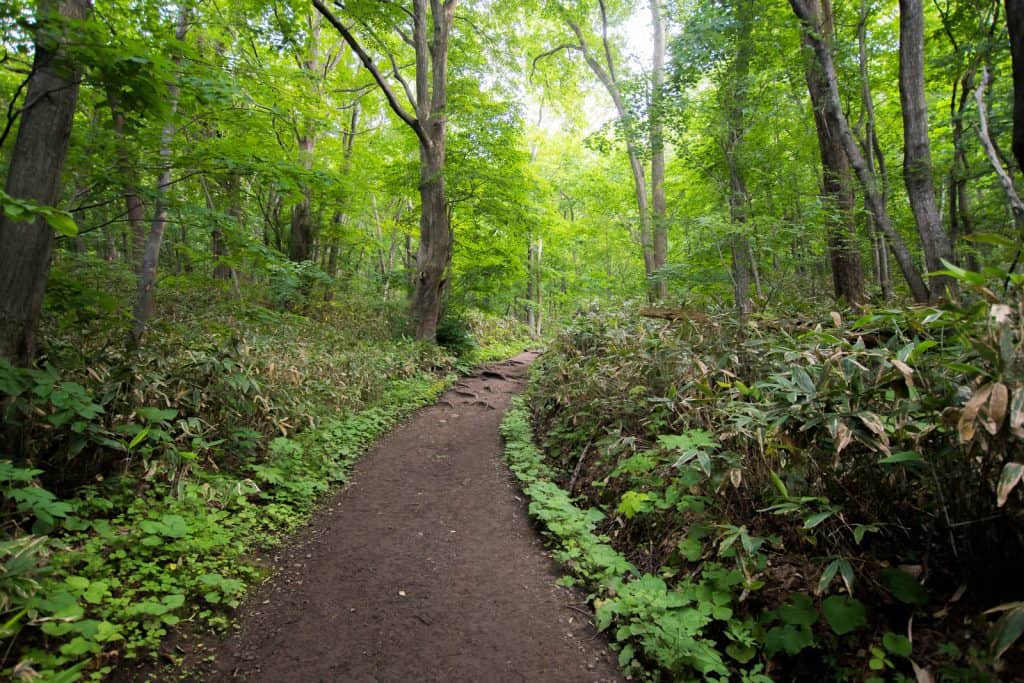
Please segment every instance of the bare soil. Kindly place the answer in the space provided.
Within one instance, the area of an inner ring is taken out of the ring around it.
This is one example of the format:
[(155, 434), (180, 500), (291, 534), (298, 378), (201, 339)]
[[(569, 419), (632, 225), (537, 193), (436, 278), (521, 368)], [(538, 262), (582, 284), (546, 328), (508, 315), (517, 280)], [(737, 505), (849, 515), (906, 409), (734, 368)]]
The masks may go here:
[(383, 441), (357, 465), (349, 484), (324, 505), (310, 524), (273, 557), (273, 577), (253, 592), (238, 613), (238, 630), (220, 643), (207, 643), (215, 657), (194, 680), (264, 682), (505, 681), (622, 681), (605, 639), (594, 631), (586, 604), (574, 592), (555, 585), (558, 573), (530, 522), (523, 497), (504, 464), (498, 426), (511, 397), (524, 388), (526, 372), (535, 354), (523, 354), (458, 382), (436, 405), (422, 410)]

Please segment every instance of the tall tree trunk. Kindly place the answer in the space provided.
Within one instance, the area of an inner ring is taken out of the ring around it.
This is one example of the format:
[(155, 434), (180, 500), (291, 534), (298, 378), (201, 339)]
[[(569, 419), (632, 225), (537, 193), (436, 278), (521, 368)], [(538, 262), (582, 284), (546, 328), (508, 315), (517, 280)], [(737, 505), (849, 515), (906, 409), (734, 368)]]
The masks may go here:
[(125, 115), (116, 102), (111, 102), (111, 108), (116, 151), (117, 169), (123, 186), (122, 193), (125, 203), (126, 216), (128, 221), (131, 250), (129, 257), (136, 271), (141, 266), (143, 250), (146, 236), (144, 207), (133, 179), (137, 174), (131, 159), (124, 130), (126, 121)]
[[(62, 18), (85, 19), (93, 7), (88, 0), (38, 0), (36, 16), (42, 27), (39, 32), (20, 125), (12, 152), (5, 188), (6, 193), (14, 198), (30, 200), (45, 206), (55, 206), (60, 194), (60, 178), (66, 157), (77, 100), (80, 74), (73, 64), (68, 63), (58, 41), (53, 43), (53, 35), (62, 36), (62, 31), (52, 32)], [(36, 350), (38, 326), (54, 242), (53, 231), (42, 217), (25, 223), (14, 221), (0, 210), (0, 356), (19, 366), (30, 366)]]
[(1011, 48), (1014, 95), (1013, 118), (1013, 135), (1012, 150), (1020, 171), (1024, 174), (1024, 0), (1005, 0), (1005, 8)]
[[(922, 0), (899, 0), (900, 13), (900, 46), (899, 85), (904, 131), (904, 181), (924, 252), (926, 269), (933, 272), (943, 268), (942, 260), (952, 261), (953, 257), (952, 248), (948, 235), (944, 230), (940, 219), (932, 175), (929, 133), (929, 121), (925, 89), (924, 60), (924, 17)], [(956, 293), (956, 282), (948, 276), (932, 275), (929, 284), (929, 297), (933, 302), (948, 292), (954, 297)]]
[(1024, 238), (1024, 204), (1016, 191), (1010, 174), (1004, 167), (992, 139), (989, 128), (987, 107), (985, 101), (985, 92), (991, 84), (992, 77), (987, 67), (983, 67), (981, 82), (975, 91), (974, 96), (979, 112), (979, 137), (983, 147), (1004, 191), (1009, 208), (1013, 217), (1018, 239)]
[[(129, 348), (136, 348), (140, 343), (146, 327), (155, 310), (155, 290), (159, 258), (168, 215), (168, 190), (171, 183), (173, 142), (176, 130), (174, 119), (177, 112), (180, 90), (176, 82), (168, 84), (168, 118), (162, 130), (159, 157), (162, 169), (156, 187), (157, 197), (154, 206), (154, 214), (144, 250), (142, 262), (138, 276), (138, 290), (133, 312), (134, 321), (128, 341)], [(179, 11), (176, 33), (176, 39), (180, 42), (184, 41), (188, 31), (189, 13), (187, 5), (182, 4)], [(181, 58), (174, 57), (175, 66), (180, 66)]]
[(729, 77), (730, 84), (725, 93), (727, 129), (723, 147), (730, 178), (729, 201), (731, 223), (739, 229), (730, 236), (731, 270), (735, 304), (740, 314), (745, 315), (753, 311), (750, 290), (751, 283), (755, 280), (751, 245), (745, 231), (748, 215), (749, 196), (739, 158), (738, 153), (745, 131), (745, 110), (748, 101), (749, 73), (751, 54), (750, 38), (754, 16), (753, 0), (733, 0), (734, 17), (738, 25), (734, 56)]
[(869, 170), (856, 142), (841, 104), (836, 70), (831, 52), (821, 38), (822, 34), (813, 6), (809, 0), (789, 0), (792, 8), (808, 32), (809, 40), (827, 82), (828, 94), (825, 111), (829, 125), (838, 131), (849, 161), (857, 175), (866, 197), (867, 204), (876, 224), (887, 237), (896, 260), (916, 302), (927, 303), (929, 299), (928, 289), (916, 267), (908, 249), (893, 225), (873, 174)]
[[(660, 0), (650, 0), (650, 6), (653, 36), (652, 85), (651, 106), (649, 115), (650, 121), (652, 218), (653, 236), (653, 257), (652, 270), (656, 272), (667, 264), (668, 245), (667, 207), (665, 188), (665, 155), (663, 129), (663, 93), (665, 78), (665, 30), (661, 15)], [(667, 282), (662, 278), (655, 283), (653, 290), (654, 298), (660, 300), (666, 299), (668, 295)]]
[[(867, 41), (866, 35), (869, 12), (868, 0), (861, 0), (858, 27), (858, 57), (861, 88), (862, 108), (865, 114), (865, 135), (861, 145), (863, 149), (867, 168), (871, 176), (881, 180), (881, 199), (883, 206), (887, 206), (889, 197), (889, 183), (886, 162), (878, 141), (875, 112), (868, 73)], [(892, 295), (892, 286), (887, 244), (885, 234), (880, 230), (870, 209), (865, 192), (865, 204), (868, 228), (872, 244), (872, 262), (875, 279), (881, 290), (883, 301), (889, 301)]]
[[(865, 302), (863, 269), (856, 240), (856, 227), (854, 218), (855, 198), (850, 165), (837, 132), (829, 126), (826, 114), (828, 95), (828, 83), (817, 60), (807, 59), (805, 65), (806, 79), (813, 110), (823, 173), (822, 200), (826, 210), (827, 237), (835, 297), (856, 308)], [(830, 0), (817, 0), (817, 10), (822, 33), (821, 37), (831, 51), (834, 24)], [(805, 33), (804, 44), (810, 47), (809, 38)]]
[(448, 64), (450, 35), (458, 0), (414, 0), (412, 15), (413, 28), (410, 42), (415, 52), (415, 92), (402, 80), (403, 89), (416, 115), (410, 114), (372, 59), (351, 33), (321, 0), (313, 0), (314, 6), (338, 31), (373, 77), (385, 96), (390, 107), (417, 136), (420, 149), (420, 192), (421, 202), (420, 239), (410, 307), (410, 317), (416, 338), (425, 341), (436, 341), (436, 331), (447, 286), (448, 269), (451, 262), (453, 241), (444, 175), (446, 150), (448, 87)]
[[(303, 199), (293, 207), (289, 240), (289, 259), (294, 262), (309, 261), (312, 256), (314, 236), (311, 209), (311, 190), (307, 187), (303, 187)], [(311, 136), (306, 136), (299, 139), (299, 151), (303, 167), (308, 171), (312, 169), (315, 146), (315, 138)]]

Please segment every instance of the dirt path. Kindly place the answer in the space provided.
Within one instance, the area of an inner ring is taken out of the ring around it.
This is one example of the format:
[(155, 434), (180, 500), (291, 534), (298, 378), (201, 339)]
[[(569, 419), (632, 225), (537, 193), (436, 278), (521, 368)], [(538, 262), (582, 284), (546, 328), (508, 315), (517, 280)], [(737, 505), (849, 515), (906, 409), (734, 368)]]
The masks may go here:
[(434, 406), (421, 411), (368, 454), (356, 467), (350, 484), (325, 505), (310, 526), (275, 557), (275, 577), (255, 592), (239, 613), (240, 630), (219, 645), (213, 670), (202, 678), (208, 681), (286, 682), (445, 681), (621, 681), (604, 639), (594, 632), (577, 595), (554, 585), (557, 574), (530, 524), (521, 495), (503, 463), (498, 425), (511, 396), (524, 388), (526, 369), (535, 356), (525, 354), (487, 369), (479, 376), (462, 380)]

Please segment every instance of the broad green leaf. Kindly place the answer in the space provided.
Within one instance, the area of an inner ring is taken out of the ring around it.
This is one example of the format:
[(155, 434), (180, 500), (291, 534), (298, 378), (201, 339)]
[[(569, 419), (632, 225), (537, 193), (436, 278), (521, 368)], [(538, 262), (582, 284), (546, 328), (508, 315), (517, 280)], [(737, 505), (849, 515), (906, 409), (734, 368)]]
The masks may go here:
[(69, 237), (73, 237), (78, 235), (79, 229), (71, 215), (65, 212), (55, 211), (44, 213), (47, 222), (55, 231), (64, 236)]
[(866, 611), (864, 605), (857, 599), (844, 595), (826, 597), (822, 604), (822, 612), (826, 621), (836, 635), (844, 635), (857, 629), (867, 625)]
[(883, 635), (883, 644), (886, 650), (891, 654), (903, 657), (909, 657), (912, 651), (912, 647), (911, 643), (907, 637), (899, 634), (888, 632)]
[(884, 587), (898, 600), (907, 604), (922, 605), (926, 604), (928, 600), (927, 592), (917, 579), (902, 570), (894, 568), (887, 568), (882, 570), (881, 577)]
[(1024, 631), (1024, 601), (1002, 605), (986, 611), (986, 614), (1005, 612), (992, 629), (991, 636), (994, 656), (998, 658), (1003, 656), (1006, 652), (1020, 637)]

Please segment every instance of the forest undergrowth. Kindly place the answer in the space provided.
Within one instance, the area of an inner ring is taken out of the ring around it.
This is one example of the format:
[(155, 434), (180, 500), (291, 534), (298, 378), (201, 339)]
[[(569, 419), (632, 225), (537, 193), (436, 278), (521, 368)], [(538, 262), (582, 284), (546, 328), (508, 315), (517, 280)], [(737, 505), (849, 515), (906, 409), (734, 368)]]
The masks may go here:
[(969, 303), (788, 320), (701, 316), (668, 323), (613, 309), (582, 311), (537, 363), (527, 398), (505, 423), (509, 459), (532, 499), (531, 509), (552, 536), (573, 581), (590, 589), (599, 628), (610, 630), (626, 671), (653, 680), (1019, 681), (1024, 664), (1019, 638), (1024, 628), (1024, 504), (1021, 447), (1024, 436), (1024, 377), (1020, 277), (1005, 280), (1011, 289), (999, 296), (1006, 274), (956, 271)]
[[(375, 440), (417, 408), (433, 401), (457, 372), (489, 358), (519, 352), (527, 342), (520, 329), (471, 310), (444, 320), (446, 346), (418, 344), (401, 335), (401, 310), (369, 299), (326, 292), (317, 281), (304, 280), (300, 267), (282, 261), (269, 284), (214, 282), (204, 277), (170, 276), (161, 283), (161, 315), (139, 350), (125, 348), (133, 274), (90, 259), (70, 258), (50, 276), (43, 335), (46, 344), (36, 369), (18, 369), (0, 361), (0, 395), (6, 435), (22, 445), (20, 457), (0, 456), (0, 677), (26, 681), (101, 680), (118, 666), (159, 655), (173, 663), (174, 653), (160, 651), (161, 642), (173, 626), (225, 629), (247, 586), (263, 574), (254, 558), (307, 519), (318, 499), (344, 480), (353, 462)], [(323, 301), (296, 310), (293, 301)]]

